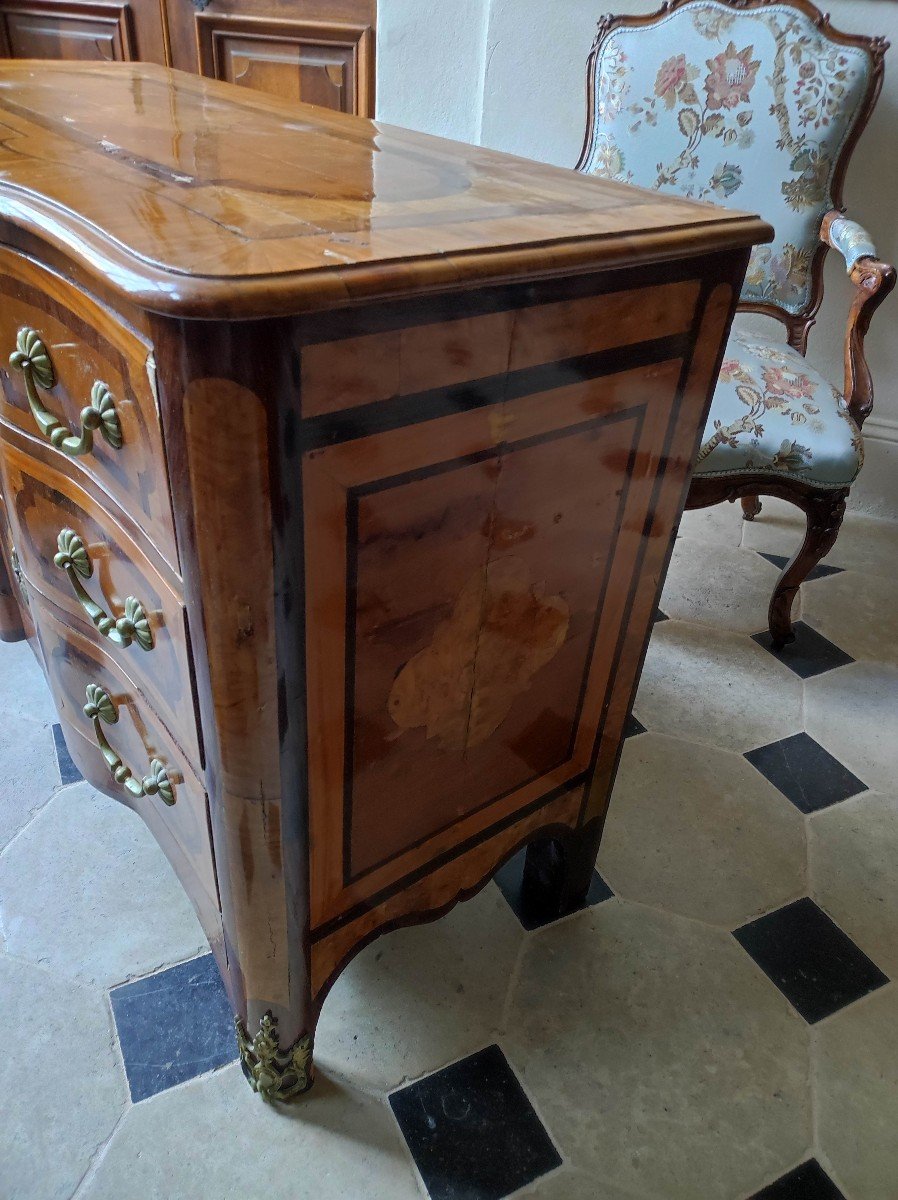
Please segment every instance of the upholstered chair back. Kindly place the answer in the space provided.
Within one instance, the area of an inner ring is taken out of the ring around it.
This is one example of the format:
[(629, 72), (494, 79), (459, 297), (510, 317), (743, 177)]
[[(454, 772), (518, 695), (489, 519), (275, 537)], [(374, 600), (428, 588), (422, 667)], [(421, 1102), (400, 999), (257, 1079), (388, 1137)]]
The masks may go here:
[(588, 130), (579, 168), (586, 172), (760, 213), (776, 230), (774, 243), (754, 249), (741, 298), (745, 307), (774, 306), (793, 316), (806, 316), (819, 306), (823, 252), (818, 238), (823, 215), (841, 202), (841, 185), (848, 156), (878, 93), (883, 68), (877, 40), (836, 34), (806, 0), (793, 4), (754, 0), (677, 0), (649, 18), (609, 18), (602, 22), (590, 60)]

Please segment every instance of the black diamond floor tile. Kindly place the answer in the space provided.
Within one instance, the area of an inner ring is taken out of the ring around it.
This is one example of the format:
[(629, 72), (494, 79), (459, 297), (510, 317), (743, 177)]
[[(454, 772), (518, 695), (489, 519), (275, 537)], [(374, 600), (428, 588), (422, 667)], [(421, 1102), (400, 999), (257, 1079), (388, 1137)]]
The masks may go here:
[(136, 1102), (237, 1059), (234, 1023), (224, 988), (213, 957), (209, 954), (161, 971), (153, 975), (112, 989), (110, 996), (132, 1100)]
[[(522, 891), (522, 882), (526, 849), (523, 849), (506, 862), (496, 873), (495, 880), (503, 895), (525, 930), (531, 931), (551, 922), (552, 918), (539, 917), (529, 912), (523, 902)], [(612, 897), (614, 893), (598, 872), (594, 871), (584, 907), (590, 907)]]
[(55, 722), (52, 729), (55, 751), (61, 783), (67, 785), (81, 780), (83, 776), (71, 758), (63, 736), (61, 725)]
[(654, 623), (658, 623), (669, 619), (668, 615), (659, 608), (657, 608), (655, 614), (654, 619)]
[(561, 1159), (500, 1048), (494, 1044), (390, 1095), (390, 1105), (432, 1200), (500, 1200), (562, 1164)]
[(624, 733), (625, 738), (637, 735), (646, 732), (646, 727), (631, 713), (626, 723)]
[(801, 732), (795, 735), (747, 752), (743, 756), (788, 798), (800, 811), (806, 814), (818, 811), (866, 790), (867, 785), (856, 776), (805, 732)]
[(752, 635), (753, 640), (776, 657), (802, 679), (808, 679), (829, 670), (855, 662), (853, 658), (806, 623), (798, 620), (794, 625), (795, 641), (778, 650), (773, 649), (768, 631)]
[[(843, 568), (829, 565), (825, 563), (820, 563), (806, 576), (806, 582), (809, 582), (843, 572)], [(760, 556), (774, 565), (781, 570), (790, 562), (788, 557), (758, 551)]]
[(815, 1023), (888, 982), (888, 978), (810, 898), (803, 898), (734, 930), (733, 936), (809, 1023)]
[(845, 1200), (843, 1194), (815, 1159), (810, 1159), (752, 1196), (749, 1200)]

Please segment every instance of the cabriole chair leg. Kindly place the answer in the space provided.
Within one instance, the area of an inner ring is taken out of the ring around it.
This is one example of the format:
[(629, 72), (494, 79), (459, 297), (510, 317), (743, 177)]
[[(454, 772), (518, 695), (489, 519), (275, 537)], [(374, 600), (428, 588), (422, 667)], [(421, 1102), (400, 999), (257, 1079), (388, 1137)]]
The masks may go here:
[(780, 649), (795, 638), (791, 617), (793, 601), (800, 586), (820, 560), (832, 549), (843, 519), (848, 488), (832, 491), (821, 491), (795, 500), (807, 515), (807, 526), (803, 543), (783, 570), (772, 595), (768, 615), (769, 629), (774, 649)]

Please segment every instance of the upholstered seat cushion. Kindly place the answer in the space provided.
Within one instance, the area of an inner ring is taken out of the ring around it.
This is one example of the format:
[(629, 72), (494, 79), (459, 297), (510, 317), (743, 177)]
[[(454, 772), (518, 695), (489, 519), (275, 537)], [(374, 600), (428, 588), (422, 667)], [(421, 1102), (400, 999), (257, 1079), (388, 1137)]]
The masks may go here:
[(863, 439), (839, 392), (793, 349), (773, 339), (737, 331), (730, 338), (695, 469), (696, 475), (707, 477), (759, 472), (833, 488), (851, 485), (863, 462)]

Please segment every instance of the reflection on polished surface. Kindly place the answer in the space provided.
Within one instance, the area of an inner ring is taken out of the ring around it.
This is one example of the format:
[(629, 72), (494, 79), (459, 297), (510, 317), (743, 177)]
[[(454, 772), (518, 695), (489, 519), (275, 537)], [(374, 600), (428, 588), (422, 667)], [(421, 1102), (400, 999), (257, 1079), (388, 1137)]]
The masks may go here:
[[(356, 118), (241, 91), (238, 103), (230, 87), (147, 64), (111, 64), (89, 67), (43, 62), (8, 62), (0, 65), (0, 118), (5, 129), (0, 150), (0, 208), (13, 213), (22, 188), (45, 197), (40, 228), (128, 293), (147, 294), (147, 271), (152, 272), (156, 306), (189, 308), (194, 276), (241, 281), (248, 290), (253, 278), (325, 270), (333, 277), (334, 299), (347, 299), (337, 280), (356, 264), (379, 264), (381, 274), (391, 274), (391, 264), (408, 264), (399, 285), (407, 290), (432, 275), (450, 280), (484, 272), (482, 253), (506, 246), (532, 258), (539, 244), (586, 240), (579, 257), (627, 256), (614, 235), (648, 233), (661, 237), (675, 224), (681, 244), (688, 231), (748, 242), (757, 231), (742, 214), (619, 187), (602, 180), (574, 178), (573, 172)], [(244, 292), (230, 290), (228, 302), (239, 306)], [(577, 242), (566, 247), (567, 258), (578, 259)]]

